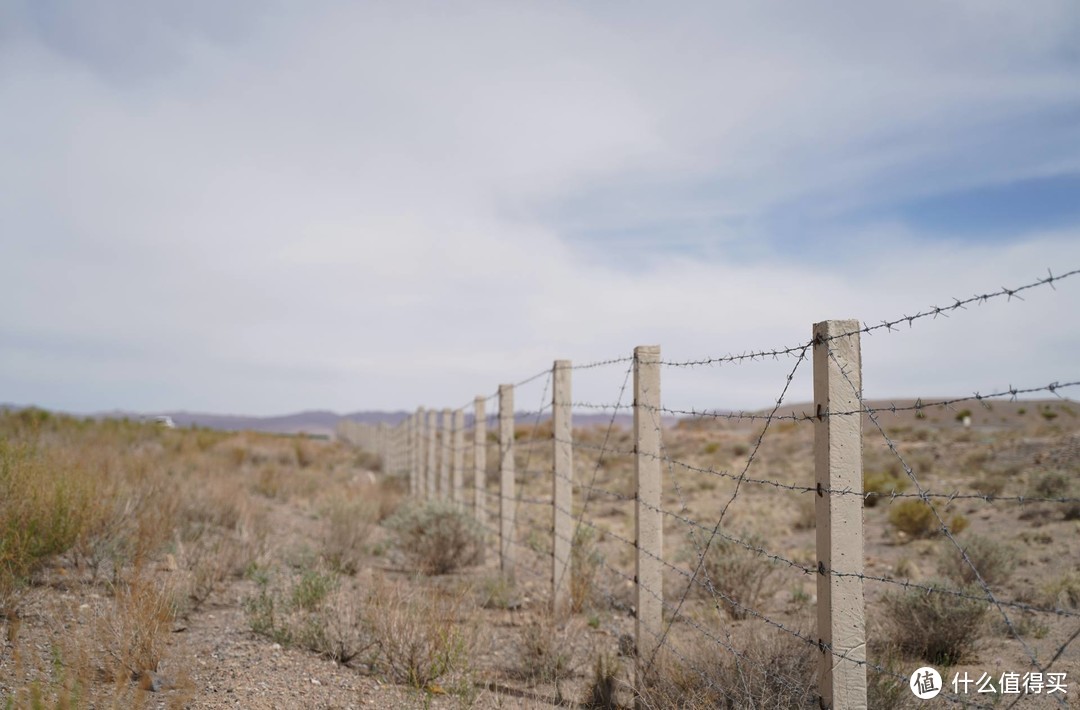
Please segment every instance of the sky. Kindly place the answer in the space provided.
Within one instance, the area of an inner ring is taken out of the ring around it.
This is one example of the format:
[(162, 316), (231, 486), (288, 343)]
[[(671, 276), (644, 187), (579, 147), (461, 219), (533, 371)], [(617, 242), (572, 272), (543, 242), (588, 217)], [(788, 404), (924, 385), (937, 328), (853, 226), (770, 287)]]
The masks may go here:
[[(1071, 0), (811, 3), (471, 2), (210, 2), (0, 0), (0, 401), (75, 412), (180, 410), (265, 415), (312, 409), (347, 411), (461, 406), (567, 359), (579, 364), (630, 355), (635, 345), (660, 344), (665, 360), (680, 361), (805, 343), (818, 320), (854, 318), (870, 324), (1080, 268), (1080, 6)], [(863, 384), (870, 398), (959, 395), (1080, 380), (1079, 276), (896, 329), (863, 336)], [(781, 360), (663, 370), (662, 392), (668, 407), (759, 408), (774, 403), (795, 363)], [(575, 371), (574, 399), (599, 404), (617, 402), (626, 364)], [(535, 407), (547, 397), (542, 377), (518, 389), (518, 408)], [(811, 399), (810, 365), (800, 365), (787, 400)]]

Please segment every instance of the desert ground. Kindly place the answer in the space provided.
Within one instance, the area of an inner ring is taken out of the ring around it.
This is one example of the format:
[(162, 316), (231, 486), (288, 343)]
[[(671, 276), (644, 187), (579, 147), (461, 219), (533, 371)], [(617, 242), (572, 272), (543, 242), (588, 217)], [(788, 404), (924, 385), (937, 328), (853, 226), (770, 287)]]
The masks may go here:
[[(817, 647), (812, 643), (816, 597), (813, 486), (813, 424), (805, 419), (687, 418), (664, 428), (664, 599), (680, 608), (646, 686), (633, 688), (633, 463), (629, 430), (600, 424), (575, 429), (575, 536), (571, 615), (557, 619), (550, 613), (551, 441), (547, 423), (517, 426), (516, 573), (502, 575), (492, 533), (498, 522), (496, 442), (488, 444), (487, 528), (474, 524), (470, 495), (464, 510), (409, 498), (406, 477), (382, 471), (379, 458), (346, 442), (79, 419), (25, 410), (0, 414), (0, 698), (6, 708), (282, 708), (631, 707), (636, 699), (649, 707), (815, 707)], [(1030, 671), (1033, 656), (1045, 671), (1067, 674), (1069, 707), (1080, 692), (1080, 641), (1070, 642), (1080, 623), (1080, 404), (1058, 399), (912, 408), (906, 403), (863, 424), (869, 706), (879, 708), (915, 706), (905, 678), (916, 668), (931, 664), (946, 677)], [(957, 696), (975, 706), (1058, 707), (1051, 695), (976, 694)], [(931, 497), (950, 534), (922, 509), (911, 476)], [(703, 573), (687, 588), (707, 543)], [(720, 536), (710, 534), (726, 505)]]

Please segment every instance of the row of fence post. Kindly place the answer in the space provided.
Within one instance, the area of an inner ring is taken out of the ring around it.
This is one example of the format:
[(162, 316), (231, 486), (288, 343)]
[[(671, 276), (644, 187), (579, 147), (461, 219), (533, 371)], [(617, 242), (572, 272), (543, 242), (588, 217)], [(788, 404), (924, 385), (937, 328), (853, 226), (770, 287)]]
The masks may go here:
[[(823, 708), (864, 708), (866, 704), (865, 612), (862, 580), (864, 552), (862, 495), (862, 476), (861, 357), (857, 321), (833, 320), (813, 325), (815, 444), (818, 647), (821, 655), (819, 689)], [(664, 634), (662, 473), (660, 373), (662, 365), (659, 346), (638, 346), (633, 354), (633, 431), (635, 470), (635, 629), (637, 656), (634, 680), (640, 685), (645, 666)], [(451, 501), (465, 509), (469, 502), (465, 494), (465, 411), (442, 409), (441, 423), (437, 410), (420, 408), (398, 426), (361, 427), (353, 441), (381, 455), (386, 473), (408, 475), (411, 496)], [(564, 615), (570, 610), (571, 546), (574, 533), (574, 489), (571, 378), (573, 368), (569, 360), (556, 360), (552, 372), (552, 515), (551, 596), (554, 613)], [(514, 386), (498, 386), (499, 562), (502, 572), (513, 576), (515, 563), (514, 527), (515, 523)], [(485, 408), (488, 397), (477, 396), (473, 405), (473, 459), (472, 512), (483, 527), (487, 527), (486, 483), (487, 423)]]

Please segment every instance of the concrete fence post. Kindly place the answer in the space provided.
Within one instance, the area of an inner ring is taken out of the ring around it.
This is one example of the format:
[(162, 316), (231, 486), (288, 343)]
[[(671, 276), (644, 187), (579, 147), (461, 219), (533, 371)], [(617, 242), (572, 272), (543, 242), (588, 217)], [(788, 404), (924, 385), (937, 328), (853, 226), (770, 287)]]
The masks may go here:
[(387, 438), (387, 424), (384, 422), (380, 422), (377, 427), (376, 432), (376, 449), (384, 472), (388, 472), (390, 467), (390, 463), (388, 455)]
[(515, 552), (512, 542), (515, 520), (515, 482), (513, 385), (499, 385), (499, 429), (500, 475), (500, 567), (503, 573), (512, 577), (514, 573)]
[(416, 414), (417, 422), (417, 431), (415, 443), (416, 480), (414, 494), (417, 498), (425, 496), (424, 484), (425, 480), (426, 454), (426, 419), (424, 407), (419, 407)]
[(486, 430), (485, 397), (477, 396), (474, 401), (474, 512), (476, 519), (482, 527), (486, 527), (487, 523), (486, 494)]
[(409, 450), (410, 484), (409, 492), (411, 497), (417, 497), (419, 490), (420, 471), (419, 464), (420, 440), (422, 429), (421, 421), (422, 413), (422, 409), (418, 409), (410, 418), (411, 424), (410, 429)]
[(436, 470), (437, 458), (436, 442), (438, 423), (438, 413), (433, 409), (428, 412), (427, 425), (427, 453), (425, 469), (425, 475), (426, 499), (431, 500), (436, 499), (437, 474)]
[(453, 422), (452, 467), (452, 479), (453, 501), (458, 508), (464, 508), (464, 477), (463, 473), (464, 463), (464, 411), (459, 409), (454, 412)]
[(552, 427), (553, 447), (553, 539), (552, 568), (552, 609), (556, 617), (562, 617), (571, 610), (571, 576), (574, 572), (571, 567), (571, 542), (574, 528), (572, 509), (573, 464), (571, 394), (571, 362), (567, 360), (556, 360), (553, 369)]
[(439, 497), (443, 500), (450, 500), (450, 467), (452, 423), (452, 411), (448, 408), (442, 410), (440, 439), (439, 443), (440, 465)]
[(661, 404), (660, 393), (660, 346), (637, 346), (634, 351), (634, 407), (633, 416), (636, 483), (635, 507), (636, 567), (636, 648), (635, 679), (638, 686), (643, 682), (645, 665), (656, 649), (662, 630), (662, 567), (663, 549), (661, 503), (660, 418), (658, 410)]
[(819, 660), (821, 708), (837, 710), (867, 707), (865, 615), (863, 581), (860, 577), (832, 575), (832, 569), (860, 576), (864, 570), (862, 448), (861, 380), (860, 323), (856, 320), (833, 320), (814, 324), (813, 354), (815, 418), (815, 451), (817, 551), (819, 573), (817, 579), (817, 622), (821, 656)]

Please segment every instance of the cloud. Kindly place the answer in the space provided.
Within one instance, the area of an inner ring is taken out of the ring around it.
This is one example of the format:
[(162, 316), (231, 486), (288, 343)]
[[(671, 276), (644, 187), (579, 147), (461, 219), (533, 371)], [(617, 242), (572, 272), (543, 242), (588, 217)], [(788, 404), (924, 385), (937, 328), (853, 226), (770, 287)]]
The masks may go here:
[[(122, 406), (268, 413), (320, 406), (340, 409), (459, 405), (567, 357), (579, 361), (628, 355), (634, 345), (659, 342), (670, 357), (688, 358), (805, 341), (814, 319), (851, 316), (874, 320), (1039, 277), (1048, 266), (1080, 264), (1077, 229), (1016, 231), (991, 245), (913, 229), (878, 208), (915, 196), (1080, 169), (1080, 152), (1060, 117), (1080, 107), (1075, 81), (1078, 14), (1071, 4), (919, 5), (880, 9), (704, 5), (676, 14), (638, 5), (496, 4), (237, 6), (223, 17), (209, 4), (193, 4), (179, 15), (117, 3), (91, 19), (67, 4), (21, 6), (0, 46), (0, 105), (18, 107), (0, 117), (0, 150), (9, 158), (0, 173), (1, 281), (14, 306), (0, 313), (0, 388), (5, 399), (86, 411)], [(1011, 379), (1061, 377), (1078, 338), (1066, 325), (1080, 288), (1067, 283), (1023, 303), (993, 304), (899, 335), (867, 338), (867, 391), (884, 395), (963, 392)], [(774, 398), (790, 362), (672, 375), (665, 392), (688, 406), (762, 406)], [(582, 397), (612, 400), (625, 372), (616, 366), (581, 377)], [(956, 369), (941, 367), (940, 351), (970, 354)], [(1024, 337), (988, 337), (1014, 329)]]

